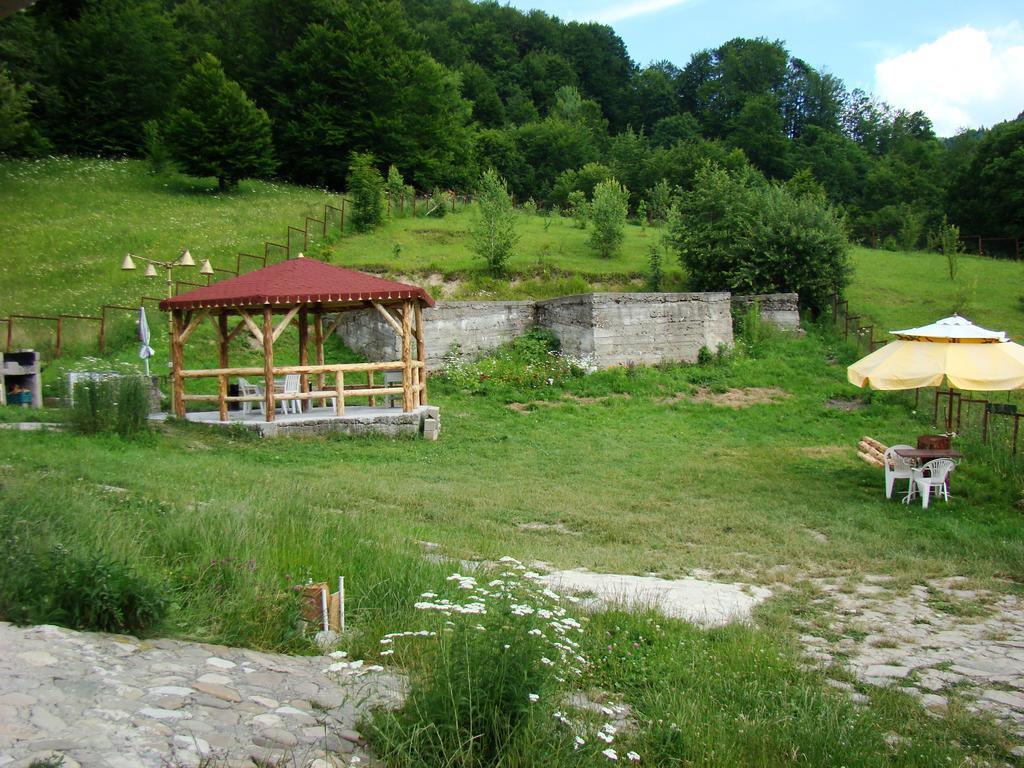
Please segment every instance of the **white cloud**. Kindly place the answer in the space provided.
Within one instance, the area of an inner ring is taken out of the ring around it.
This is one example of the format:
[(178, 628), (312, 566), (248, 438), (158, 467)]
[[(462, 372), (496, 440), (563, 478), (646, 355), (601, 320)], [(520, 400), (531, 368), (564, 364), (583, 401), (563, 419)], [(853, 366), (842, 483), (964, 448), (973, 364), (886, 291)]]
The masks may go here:
[(610, 24), (638, 16), (654, 13), (680, 5), (689, 0), (632, 0), (628, 2), (619, 3), (597, 10), (587, 16), (601, 23)]
[(878, 96), (895, 107), (923, 111), (932, 119), (937, 135), (952, 136), (959, 128), (986, 125), (1013, 118), (1024, 109), (1024, 30), (1015, 22), (1008, 27), (986, 31), (967, 26), (948, 32), (932, 42), (882, 61), (875, 68), (875, 90)]

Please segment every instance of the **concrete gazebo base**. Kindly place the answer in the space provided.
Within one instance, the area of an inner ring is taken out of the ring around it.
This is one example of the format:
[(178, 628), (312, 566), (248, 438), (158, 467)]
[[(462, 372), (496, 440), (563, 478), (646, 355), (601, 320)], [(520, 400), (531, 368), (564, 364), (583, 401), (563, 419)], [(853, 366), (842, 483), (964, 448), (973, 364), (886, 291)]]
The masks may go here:
[(253, 430), (264, 437), (320, 435), (334, 433), (356, 436), (375, 434), (390, 437), (423, 437), (429, 440), (437, 440), (440, 428), (439, 408), (435, 406), (418, 406), (408, 413), (399, 408), (348, 406), (343, 416), (337, 416), (333, 407), (316, 407), (302, 413), (277, 414), (275, 421), (267, 422), (264, 416), (255, 409), (247, 414), (237, 411), (229, 411), (228, 421), (221, 421), (219, 411), (187, 412), (186, 421), (217, 427), (238, 426)]

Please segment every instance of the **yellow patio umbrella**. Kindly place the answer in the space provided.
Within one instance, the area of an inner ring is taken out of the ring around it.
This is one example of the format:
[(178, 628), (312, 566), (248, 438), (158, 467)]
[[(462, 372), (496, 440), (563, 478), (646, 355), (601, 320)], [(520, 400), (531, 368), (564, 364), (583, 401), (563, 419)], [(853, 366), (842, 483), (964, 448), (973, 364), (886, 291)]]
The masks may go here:
[(848, 381), (859, 387), (869, 386), (877, 390), (900, 390), (941, 386), (946, 379), (952, 387), (974, 391), (1000, 391), (1024, 388), (1024, 347), (1009, 340), (1004, 333), (982, 328), (959, 316), (955, 315), (923, 327), (891, 332), (896, 339), (848, 367)]

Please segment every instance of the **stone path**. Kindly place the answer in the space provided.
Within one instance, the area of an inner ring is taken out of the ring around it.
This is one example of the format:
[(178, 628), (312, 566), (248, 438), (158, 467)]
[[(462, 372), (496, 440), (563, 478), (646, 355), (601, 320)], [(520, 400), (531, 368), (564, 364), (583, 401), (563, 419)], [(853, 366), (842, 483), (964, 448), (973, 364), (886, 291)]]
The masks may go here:
[(966, 580), (958, 577), (934, 580), (905, 589), (889, 588), (890, 577), (870, 575), (853, 588), (836, 579), (814, 579), (823, 596), (818, 601), (831, 614), (828, 631), (809, 632), (800, 636), (810, 658), (821, 667), (843, 662), (861, 681), (881, 686), (894, 685), (918, 698), (926, 708), (940, 715), (946, 710), (950, 695), (962, 696), (971, 710), (990, 712), (1007, 723), (1024, 743), (1024, 601), (1020, 597), (964, 587)]
[(396, 704), (401, 694), (401, 681), (377, 667), (335, 658), (286, 656), (210, 645), (167, 640), (142, 641), (126, 636), (85, 633), (49, 626), (19, 628), (0, 621), (0, 767), (18, 768), (55, 754), (64, 756), (64, 767), (107, 766), (111, 768), (192, 767), (201, 764), (242, 768), (275, 765), (314, 768), (374, 764), (355, 725), (370, 706)]

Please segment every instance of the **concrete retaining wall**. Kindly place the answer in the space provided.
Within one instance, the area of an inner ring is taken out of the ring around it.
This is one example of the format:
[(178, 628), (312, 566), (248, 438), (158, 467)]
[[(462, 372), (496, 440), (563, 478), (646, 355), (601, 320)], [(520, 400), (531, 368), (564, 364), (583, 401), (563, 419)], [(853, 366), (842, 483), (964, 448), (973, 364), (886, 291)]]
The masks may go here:
[(747, 306), (754, 301), (758, 301), (761, 320), (784, 330), (795, 330), (799, 329), (800, 318), (799, 313), (799, 298), (797, 293), (784, 293), (749, 296), (732, 296), (733, 307), (739, 311), (745, 311)]
[[(730, 297), (729, 293), (589, 293), (541, 301), (463, 302), (441, 302), (424, 312), (424, 320), (428, 369), (438, 369), (451, 350), (457, 346), (463, 356), (472, 358), (518, 336), (535, 326), (549, 329), (557, 335), (566, 354), (585, 359), (597, 367), (695, 360), (702, 347), (730, 346), (733, 341)], [(396, 359), (401, 355), (397, 336), (374, 309), (347, 312), (337, 330), (348, 346), (373, 360)]]
[(695, 361), (700, 349), (705, 346), (713, 350), (722, 344), (730, 347), (733, 342), (729, 297), (728, 293), (592, 293), (537, 302), (537, 325), (551, 330), (559, 337), (564, 351), (574, 356), (592, 357), (595, 366), (604, 367), (631, 363), (646, 364), (673, 361)]

